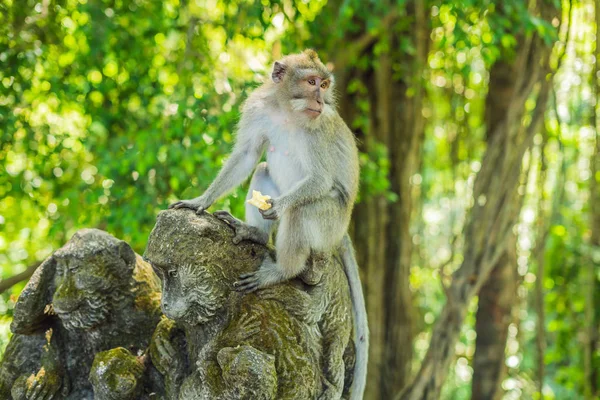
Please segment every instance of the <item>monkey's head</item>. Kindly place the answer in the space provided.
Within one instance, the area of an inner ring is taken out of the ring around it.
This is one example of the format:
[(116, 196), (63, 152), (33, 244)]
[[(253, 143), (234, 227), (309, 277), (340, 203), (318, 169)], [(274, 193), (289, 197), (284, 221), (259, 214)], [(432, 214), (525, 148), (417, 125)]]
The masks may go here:
[(95, 229), (84, 229), (77, 232), (65, 246), (55, 252), (53, 256), (55, 263), (56, 270), (54, 278), (55, 290), (52, 301), (54, 310), (67, 329), (90, 329), (104, 322), (111, 312), (113, 306), (120, 305), (132, 286), (132, 276), (136, 263), (136, 254), (126, 242), (117, 239), (105, 232)]
[(222, 221), (208, 213), (197, 215), (193, 210), (175, 209), (160, 212), (155, 226), (150, 235), (144, 257), (153, 267), (163, 282), (162, 307), (165, 315), (179, 323), (190, 325), (205, 324), (217, 315), (224, 306), (231, 293), (235, 293), (233, 285), (240, 273), (249, 272), (258, 267), (266, 251), (264, 247), (252, 243), (232, 244), (233, 230)]
[(314, 121), (329, 108), (335, 108), (335, 99), (333, 90), (334, 78), (330, 70), (323, 64), (314, 50), (308, 49), (301, 53), (286, 56), (274, 63), (271, 77), (276, 89), (275, 94), (280, 105), (294, 114)]
[[(160, 283), (150, 266), (142, 260), (127, 243), (112, 236), (106, 232), (96, 229), (82, 229), (75, 233), (69, 241), (44, 261), (37, 269), (23, 290), (15, 306), (11, 329), (14, 333), (31, 334), (48, 328), (48, 321), (58, 318), (66, 330), (89, 330), (102, 326), (115, 326), (125, 332), (129, 329), (120, 323), (124, 319), (137, 321), (136, 329), (153, 329), (160, 316)], [(141, 337), (136, 333), (139, 342)]]

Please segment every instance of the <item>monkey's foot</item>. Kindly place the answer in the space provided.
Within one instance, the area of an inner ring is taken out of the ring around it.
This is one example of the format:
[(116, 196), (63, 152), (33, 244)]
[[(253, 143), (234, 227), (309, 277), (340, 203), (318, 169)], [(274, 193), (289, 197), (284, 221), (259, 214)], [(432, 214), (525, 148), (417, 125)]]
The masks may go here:
[(239, 244), (243, 240), (249, 240), (259, 244), (265, 245), (268, 243), (269, 235), (255, 227), (247, 224), (232, 216), (229, 212), (223, 210), (221, 211), (217, 211), (212, 214), (233, 228), (235, 234), (233, 238), (233, 244)]
[(250, 273), (241, 274), (238, 281), (233, 284), (236, 291), (242, 292), (249, 293), (256, 291), (260, 286), (258, 275), (258, 271)]
[(234, 283), (235, 290), (238, 291), (248, 293), (256, 291), (256, 290), (268, 287), (285, 280), (279, 271), (275, 262), (267, 258), (256, 272), (241, 274), (238, 281)]

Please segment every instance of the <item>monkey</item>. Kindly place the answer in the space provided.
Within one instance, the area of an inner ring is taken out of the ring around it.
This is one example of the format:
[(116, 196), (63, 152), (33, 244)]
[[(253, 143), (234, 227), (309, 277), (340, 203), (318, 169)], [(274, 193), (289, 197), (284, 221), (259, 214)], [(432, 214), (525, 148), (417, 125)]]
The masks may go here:
[[(244, 237), (264, 245), (268, 242), (277, 220), (278, 224), (275, 243), (276, 261), (267, 256), (257, 271), (241, 275), (235, 287), (242, 292), (251, 292), (296, 277), (304, 270), (311, 251), (330, 252), (339, 251), (349, 283), (354, 313), (356, 360), (351, 399), (362, 399), (365, 385), (368, 356), (368, 328), (365, 304), (352, 242), (347, 232), (355, 199), (358, 193), (359, 171), (358, 151), (354, 135), (337, 112), (333, 74), (322, 62), (314, 50), (309, 49), (299, 54), (288, 55), (273, 64), (271, 77), (251, 93), (243, 105), (234, 146), (230, 156), (213, 182), (201, 196), (188, 200), (181, 200), (171, 204), (168, 208), (191, 208), (199, 214), (208, 208), (219, 198), (240, 184), (254, 171), (248, 196), (255, 190), (271, 196), (269, 209), (261, 210), (246, 204), (246, 225), (225, 212), (216, 212), (216, 216), (229, 222), (235, 229), (245, 229)], [(257, 164), (266, 151), (266, 161)]]

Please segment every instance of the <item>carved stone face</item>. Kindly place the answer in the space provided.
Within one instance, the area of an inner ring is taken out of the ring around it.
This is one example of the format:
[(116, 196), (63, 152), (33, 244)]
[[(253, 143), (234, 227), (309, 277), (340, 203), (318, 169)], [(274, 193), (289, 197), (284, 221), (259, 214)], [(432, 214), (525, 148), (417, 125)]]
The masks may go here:
[(144, 258), (150, 262), (162, 281), (162, 309), (166, 316), (176, 321), (192, 325), (204, 324), (215, 316), (233, 290), (233, 283), (237, 278), (238, 274), (256, 268), (262, 259), (260, 247), (250, 243), (235, 247), (232, 241), (233, 231), (226, 224), (209, 214), (198, 215), (192, 210), (168, 210), (160, 213), (155, 226), (149, 238)]
[[(56, 392), (53, 398), (112, 400), (140, 399), (137, 390), (153, 383), (142, 380), (143, 363), (127, 351), (137, 354), (149, 345), (152, 333), (161, 317), (159, 308), (160, 298), (159, 282), (149, 265), (143, 262), (125, 242), (97, 229), (85, 229), (79, 231), (62, 247), (49, 257), (39, 266), (22, 292), (15, 306), (11, 329), (14, 333), (7, 355), (0, 364), (0, 399), (9, 398), (4, 388), (23, 388), (25, 394), (14, 398), (25, 398), (31, 387), (29, 376), (33, 373), (46, 378), (36, 382), (42, 397)], [(103, 355), (90, 376), (90, 368), (96, 352), (115, 348)], [(99, 391), (93, 397), (90, 379)], [(55, 382), (57, 386), (49, 386), (48, 382)], [(17, 382), (24, 377), (23, 385)]]
[(83, 251), (78, 247), (67, 245), (55, 253), (56, 269), (54, 281), (56, 288), (52, 301), (54, 310), (67, 329), (90, 329), (104, 322), (111, 312), (111, 307), (121, 304), (129, 288), (135, 255), (129, 246), (107, 234), (103, 235), (97, 231), (83, 231), (70, 242), (87, 240), (88, 246)]
[(209, 267), (205, 265), (178, 264), (176, 257), (173, 263), (167, 266), (155, 266), (156, 271), (162, 279), (163, 284), (162, 309), (165, 315), (171, 319), (191, 325), (203, 324), (211, 320), (224, 303), (227, 292), (222, 284), (215, 280)]

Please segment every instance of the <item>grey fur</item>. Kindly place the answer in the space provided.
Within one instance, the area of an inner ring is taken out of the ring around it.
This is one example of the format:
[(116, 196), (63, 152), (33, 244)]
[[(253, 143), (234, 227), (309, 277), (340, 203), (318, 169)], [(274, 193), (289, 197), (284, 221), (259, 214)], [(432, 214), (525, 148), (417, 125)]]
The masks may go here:
[(276, 241), (277, 261), (267, 257), (257, 272), (241, 276), (237, 286), (237, 290), (249, 292), (288, 280), (301, 274), (312, 251), (323, 252), (334, 252), (341, 248), (344, 265), (350, 286), (354, 311), (357, 356), (352, 399), (362, 399), (366, 378), (368, 347), (368, 330), (366, 313), (358, 271), (350, 240), (346, 233), (358, 190), (359, 170), (358, 152), (354, 136), (337, 112), (333, 87), (334, 79), (313, 50), (308, 50), (301, 54), (287, 56), (275, 65), (273, 75), (278, 79), (268, 80), (251, 94), (245, 104), (238, 128), (237, 139), (231, 155), (214, 181), (202, 196), (191, 200), (183, 200), (171, 205), (172, 208), (193, 208), (200, 214), (217, 199), (244, 181), (251, 173), (265, 151), (268, 159), (256, 168), (249, 191), (258, 190), (273, 197), (271, 209), (262, 212), (246, 207), (246, 222), (269, 236), (272, 232), (273, 226), (272, 220), (279, 219)]

